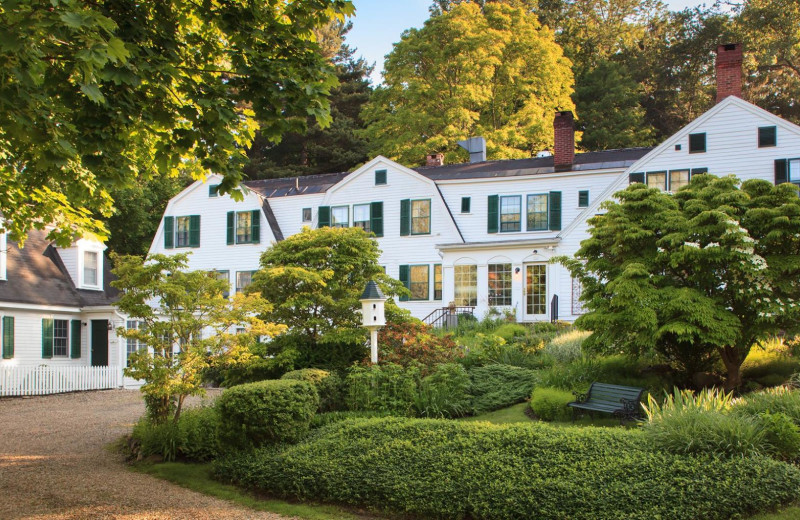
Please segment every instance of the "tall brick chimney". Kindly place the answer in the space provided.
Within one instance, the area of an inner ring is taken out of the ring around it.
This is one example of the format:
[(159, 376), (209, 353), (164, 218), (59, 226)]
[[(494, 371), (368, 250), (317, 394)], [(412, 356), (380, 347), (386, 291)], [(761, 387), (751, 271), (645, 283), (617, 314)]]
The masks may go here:
[(716, 102), (718, 103), (727, 97), (732, 95), (742, 98), (742, 62), (743, 64), (742, 43), (731, 44), (720, 45), (717, 47), (716, 70), (716, 77), (717, 89)]
[(555, 114), (554, 123), (554, 164), (556, 171), (570, 170), (574, 160), (575, 151), (574, 132), (574, 117), (571, 111), (560, 111)]
[(444, 155), (441, 153), (433, 153), (426, 156), (426, 166), (431, 167), (442, 166), (444, 163)]

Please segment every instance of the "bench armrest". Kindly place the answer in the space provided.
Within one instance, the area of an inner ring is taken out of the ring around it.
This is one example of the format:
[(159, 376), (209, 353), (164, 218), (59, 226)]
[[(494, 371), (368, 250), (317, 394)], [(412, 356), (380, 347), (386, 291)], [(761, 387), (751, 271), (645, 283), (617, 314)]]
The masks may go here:
[(625, 398), (621, 398), (620, 401), (622, 404), (624, 413), (628, 416), (635, 416), (639, 414), (639, 401)]
[(580, 393), (573, 391), (572, 393), (575, 397), (575, 401), (581, 403), (586, 402), (588, 396), (584, 393)]

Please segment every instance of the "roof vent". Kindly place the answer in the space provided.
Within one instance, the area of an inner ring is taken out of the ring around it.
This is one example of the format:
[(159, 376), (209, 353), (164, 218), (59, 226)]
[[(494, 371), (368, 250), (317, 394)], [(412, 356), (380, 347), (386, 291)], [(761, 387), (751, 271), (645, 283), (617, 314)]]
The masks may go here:
[(458, 142), (456, 143), (470, 153), (470, 163), (485, 162), (486, 160), (486, 140), (482, 137), (472, 137)]

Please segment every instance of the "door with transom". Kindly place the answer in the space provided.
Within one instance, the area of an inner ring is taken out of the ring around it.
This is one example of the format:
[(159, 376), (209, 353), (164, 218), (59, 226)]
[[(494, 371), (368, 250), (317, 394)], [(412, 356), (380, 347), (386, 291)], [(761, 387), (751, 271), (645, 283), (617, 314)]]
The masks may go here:
[(542, 320), (547, 318), (547, 264), (541, 263), (524, 264), (525, 275), (523, 293), (523, 298), (524, 316), (526, 320)]

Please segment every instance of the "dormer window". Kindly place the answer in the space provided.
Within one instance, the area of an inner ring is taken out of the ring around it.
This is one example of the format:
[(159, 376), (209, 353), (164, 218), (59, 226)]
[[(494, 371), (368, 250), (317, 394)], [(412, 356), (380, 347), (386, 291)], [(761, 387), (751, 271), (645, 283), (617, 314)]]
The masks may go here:
[(99, 253), (95, 251), (84, 251), (83, 256), (83, 286), (98, 287), (99, 285)]

